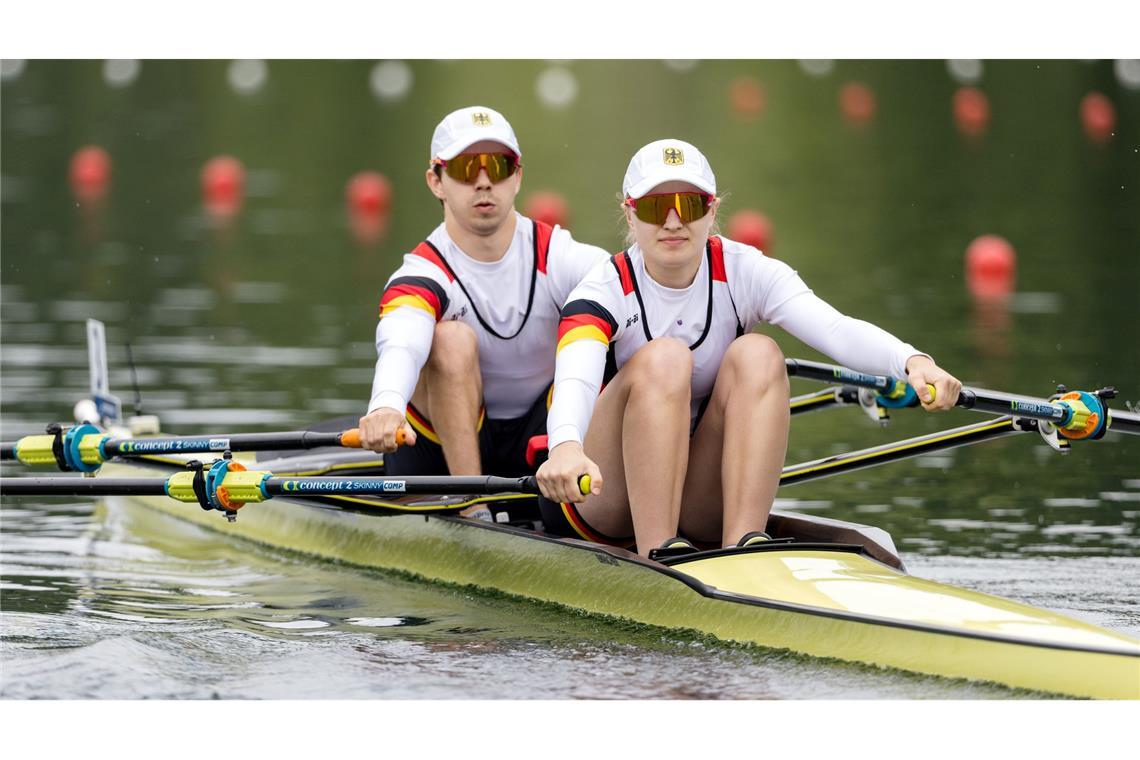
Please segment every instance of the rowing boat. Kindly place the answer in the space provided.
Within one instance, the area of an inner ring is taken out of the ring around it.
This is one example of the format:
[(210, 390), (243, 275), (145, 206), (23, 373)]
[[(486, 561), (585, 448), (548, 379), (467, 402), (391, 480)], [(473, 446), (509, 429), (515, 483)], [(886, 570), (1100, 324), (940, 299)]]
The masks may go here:
[[(1064, 696), (1140, 699), (1140, 640), (1043, 609), (908, 575), (890, 536), (878, 528), (809, 515), (773, 511), (768, 528), (773, 541), (738, 549), (718, 549), (651, 561), (623, 549), (543, 534), (532, 479), (384, 478), (382, 456), (352, 448), (353, 436), (316, 431), (199, 438), (113, 437), (88, 424), (0, 446), (4, 458), (88, 471), (90, 478), (5, 478), (0, 486), (7, 495), (64, 493), (94, 496), (118, 494), (146, 507), (237, 538), (329, 560), (413, 574), (427, 580), (474, 587), (658, 627), (691, 631), (723, 640), (944, 677), (985, 681)], [(1069, 445), (1061, 424), (1089, 432), (1099, 412), (1100, 436), (1112, 421), (1123, 432), (1140, 432), (1140, 416), (1096, 406), (1107, 392), (1085, 395), (1092, 412), (1082, 404), (1002, 398), (999, 394), (966, 389), (958, 405), (1017, 413), (893, 444), (786, 467), (781, 482), (790, 484), (934, 451), (1020, 433), (1038, 433), (1061, 451)], [(834, 405), (858, 405), (879, 420), (900, 404), (897, 384), (826, 365), (789, 361), (789, 374), (842, 383), (826, 391), (792, 399), (793, 414)], [(228, 452), (209, 467), (186, 468), (188, 461), (204, 452)], [(458, 516), (475, 504), (486, 507), (490, 521)]]
[[(876, 530), (813, 516), (773, 513), (770, 528), (775, 538), (793, 542), (725, 552), (706, 552), (654, 563), (623, 550), (574, 540), (551, 538), (524, 525), (533, 514), (533, 499), (509, 496), (454, 496), (443, 499), (408, 497), (395, 501), (343, 496), (278, 498), (244, 511), (232, 525), (209, 512), (162, 497), (130, 497), (146, 507), (239, 538), (316, 557), (380, 569), (404, 571), (429, 580), (466, 585), (561, 605), (576, 610), (672, 629), (687, 629), (722, 639), (946, 677), (979, 680), (1068, 695), (1107, 698), (1140, 698), (1140, 641), (1053, 613), (906, 575), (888, 537)], [(478, 501), (489, 506), (501, 523), (414, 512), (466, 506)], [(155, 472), (151, 462), (109, 464), (104, 475), (111, 477)], [(351, 469), (357, 463), (331, 459), (315, 471)], [(291, 464), (282, 460), (273, 471), (287, 474)], [(312, 462), (297, 463), (309, 473)]]
[[(242, 512), (232, 524), (213, 513), (160, 496), (130, 497), (149, 508), (239, 538), (312, 556), (369, 567), (411, 573), (428, 580), (472, 586), (653, 626), (694, 631), (724, 640), (945, 677), (990, 681), (1010, 686), (1074, 696), (1102, 698), (1140, 698), (1140, 640), (1009, 600), (914, 577), (906, 572), (889, 536), (875, 528), (819, 517), (774, 511), (768, 526), (775, 541), (746, 549), (706, 551), (654, 562), (624, 550), (583, 541), (548, 536), (536, 529), (535, 498), (522, 494), (456, 495), (444, 497), (406, 496), (393, 499), (340, 495), (276, 497)], [(381, 469), (381, 461), (360, 452), (332, 451), (247, 463), (278, 476), (361, 475)], [(110, 478), (176, 472), (185, 463), (177, 458), (149, 457), (106, 464), (100, 476)], [(489, 522), (442, 513), (479, 503), (487, 506), (496, 521)]]

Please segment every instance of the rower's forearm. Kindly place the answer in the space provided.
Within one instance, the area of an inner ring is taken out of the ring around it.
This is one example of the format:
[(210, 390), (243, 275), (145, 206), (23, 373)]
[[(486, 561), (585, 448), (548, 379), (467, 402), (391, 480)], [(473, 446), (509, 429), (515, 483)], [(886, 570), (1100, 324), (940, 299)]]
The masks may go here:
[(605, 371), (606, 347), (597, 341), (581, 341), (565, 347), (560, 353), (556, 366), (552, 403), (548, 416), (548, 443), (551, 450), (559, 444), (568, 441), (583, 443), (601, 387), (601, 381)]
[(857, 371), (903, 379), (907, 377), (906, 363), (912, 356), (926, 354), (872, 323), (844, 315), (813, 294), (801, 294), (784, 306), (774, 323), (813, 348), (830, 357), (837, 363)]
[(380, 321), (377, 330), (376, 340), (378, 355), (368, 409), (369, 413), (380, 407), (389, 407), (400, 411), (404, 410), (414, 391), (420, 373), (427, 360), (434, 332), (434, 323), (418, 317), (407, 320), (395, 320), (406, 324), (395, 324), (388, 321), (397, 316), (393, 314)]

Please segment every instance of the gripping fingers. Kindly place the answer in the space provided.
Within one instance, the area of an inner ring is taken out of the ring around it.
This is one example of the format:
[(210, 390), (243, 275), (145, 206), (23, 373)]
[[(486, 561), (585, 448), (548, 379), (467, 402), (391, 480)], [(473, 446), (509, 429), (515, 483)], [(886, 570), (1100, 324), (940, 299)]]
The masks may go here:
[(929, 394), (929, 400), (923, 404), (929, 406), (935, 405), (938, 399), (937, 387), (933, 384), (927, 383), (926, 388)]

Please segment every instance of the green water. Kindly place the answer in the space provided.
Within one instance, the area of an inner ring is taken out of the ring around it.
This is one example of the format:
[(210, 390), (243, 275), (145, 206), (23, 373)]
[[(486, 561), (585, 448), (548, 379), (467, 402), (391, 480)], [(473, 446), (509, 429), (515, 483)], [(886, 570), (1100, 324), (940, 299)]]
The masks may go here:
[[(227, 84), (229, 62), (145, 61), (135, 82), (117, 89), (104, 82), (102, 61), (29, 62), (19, 77), (3, 80), (0, 108), (0, 434), (6, 441), (64, 419), (87, 390), (84, 318), (106, 321), (114, 391), (133, 402), (125, 344), (130, 343), (144, 410), (159, 415), (171, 433), (284, 429), (363, 410), (370, 390), (376, 306), (385, 280), (403, 254), (439, 223), (439, 208), (422, 183), (431, 129), (451, 109), (480, 102), (508, 115), (520, 139), (526, 165), (521, 202), (540, 189), (564, 194), (576, 238), (616, 250), (622, 242), (616, 199), (628, 157), (649, 140), (673, 135), (701, 146), (717, 172), (726, 218), (741, 208), (761, 209), (773, 223), (772, 254), (792, 264), (817, 293), (846, 313), (872, 321), (927, 351), (968, 384), (1045, 396), (1056, 387), (1119, 387), (1118, 407), (1140, 406), (1140, 93), (1116, 85), (1110, 62), (988, 61), (982, 82), (993, 117), (980, 139), (961, 137), (951, 117), (952, 82), (942, 61), (840, 61), (826, 77), (810, 77), (794, 62), (703, 61), (681, 72), (656, 61), (411, 61), (411, 88), (402, 99), (380, 100), (369, 88), (373, 62), (270, 62), (264, 87), (246, 95)], [(119, 506), (3, 500), (3, 696), (78, 697), (213, 696), (401, 697), (1003, 697), (1007, 692), (661, 639), (657, 634), (564, 622), (548, 612), (373, 575), (215, 545), (218, 539), (146, 527)], [(880, 526), (892, 534), (913, 573), (1022, 599), (1140, 636), (1140, 441), (1113, 434), (1061, 457), (1028, 435), (783, 490), (781, 506)], [(790, 463), (976, 421), (977, 414), (899, 412), (884, 430), (848, 408), (794, 419)], [(988, 311), (973, 302), (962, 274), (965, 247), (984, 232), (1008, 237), (1018, 253), (1017, 292), (1004, 310)], [(395, 190), (390, 227), (378, 243), (356, 240), (343, 204), (346, 181), (364, 168), (385, 173)], [(241, 212), (228, 226), (213, 225), (203, 212), (198, 176), (207, 159), (225, 152), (247, 167), (247, 193)], [(72, 153), (85, 144), (101, 144), (113, 158), (112, 188), (100, 208), (76, 203), (66, 179)], [(1103, 91), (1117, 107), (1117, 133), (1104, 145), (1085, 138), (1077, 104), (1089, 90)], [(872, 87), (878, 104), (873, 122), (858, 128), (841, 119), (836, 96), (851, 79)], [(571, 72), (578, 96), (562, 109), (543, 105), (535, 81), (552, 66)], [(765, 106), (752, 117), (733, 111), (729, 88), (742, 76), (761, 83)], [(420, 667), (391, 688), (380, 686), (390, 648)], [(722, 690), (677, 689), (710, 666), (725, 675)], [(196, 584), (219, 571), (226, 612), (217, 612)], [(787, 356), (825, 359), (773, 329)], [(423, 624), (357, 625), (350, 620), (413, 620)], [(244, 661), (223, 657), (218, 640), (237, 647)], [(526, 666), (537, 641), (545, 671)], [(775, 669), (781, 678), (728, 677)]]

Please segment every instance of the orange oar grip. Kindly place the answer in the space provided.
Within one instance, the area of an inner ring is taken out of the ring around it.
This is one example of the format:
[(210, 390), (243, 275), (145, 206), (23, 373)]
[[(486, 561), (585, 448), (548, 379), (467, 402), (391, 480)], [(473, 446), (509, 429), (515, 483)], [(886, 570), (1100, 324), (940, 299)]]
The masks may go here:
[[(360, 431), (357, 427), (343, 432), (340, 437), (340, 445), (347, 448), (361, 448), (362, 446), (360, 435)], [(397, 446), (402, 445), (406, 442), (406, 431), (404, 427), (399, 427), (396, 432), (395, 437)]]

